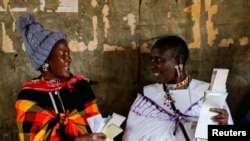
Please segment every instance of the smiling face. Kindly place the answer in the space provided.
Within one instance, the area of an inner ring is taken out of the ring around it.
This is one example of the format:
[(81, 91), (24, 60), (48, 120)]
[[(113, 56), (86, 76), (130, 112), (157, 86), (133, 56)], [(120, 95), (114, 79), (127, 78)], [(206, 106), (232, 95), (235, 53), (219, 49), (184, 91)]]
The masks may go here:
[(153, 47), (151, 50), (151, 69), (154, 74), (155, 77), (157, 82), (161, 84), (162, 83), (176, 83), (176, 79), (177, 75), (176, 73), (175, 66), (177, 63), (176, 59), (175, 55), (176, 56), (174, 52), (167, 48), (163, 48)]
[(70, 73), (70, 67), (71, 61), (70, 52), (67, 41), (65, 40), (59, 40), (54, 46), (47, 60), (46, 61), (49, 65), (49, 70), (47, 71), (43, 71), (43, 77), (47, 80), (52, 80), (65, 79), (69, 78), (71, 74)]
[[(160, 83), (174, 84), (178, 83), (182, 81), (186, 78), (185, 67), (185, 63), (188, 57), (189, 52), (188, 49), (187, 45), (184, 40), (179, 37), (175, 36), (169, 36), (158, 40), (153, 46), (151, 50), (151, 69), (154, 74), (155, 77), (157, 82)], [(175, 67), (177, 64), (177, 66), (181, 65), (183, 66), (182, 75), (181, 73), (178, 77), (177, 72), (177, 71)]]

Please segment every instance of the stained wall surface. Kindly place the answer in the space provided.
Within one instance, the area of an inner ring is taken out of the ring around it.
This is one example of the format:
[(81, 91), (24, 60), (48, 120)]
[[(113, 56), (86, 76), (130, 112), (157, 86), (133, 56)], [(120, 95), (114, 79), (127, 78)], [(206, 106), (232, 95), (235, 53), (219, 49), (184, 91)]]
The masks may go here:
[(115, 112), (126, 116), (131, 105), (137, 93), (141, 92), (142, 86), (154, 82), (152, 74), (150, 70), (150, 58), (149, 54), (150, 48), (154, 41), (160, 37), (172, 34), (180, 36), (187, 41), (190, 52), (190, 57), (187, 63), (187, 69), (192, 78), (199, 79), (210, 82), (212, 70), (214, 68), (226, 68), (230, 69), (229, 75), (227, 81), (227, 89), (229, 93), (227, 100), (236, 124), (250, 107), (250, 75), (249, 71), (250, 65), (250, 47), (249, 42), (250, 34), (250, 30), (249, 26), (250, 22), (250, 0), (126, 0), (24, 0), (2, 0), (0, 7), (0, 20), (1, 24), (0, 33), (0, 116), (0, 140), (7, 140), (12, 141), (18, 140), (16, 132), (14, 103), (17, 95), (23, 83), (28, 80), (40, 74), (33, 70), (26, 55), (25, 55), (23, 42), (20, 31), (16, 27), (16, 20), (23, 12), (33, 12), (39, 20), (46, 28), (63, 32), (67, 34), (73, 62), (71, 68), (72, 73), (81, 73), (87, 76), (93, 83), (92, 87), (95, 93), (102, 113), (106, 116)]

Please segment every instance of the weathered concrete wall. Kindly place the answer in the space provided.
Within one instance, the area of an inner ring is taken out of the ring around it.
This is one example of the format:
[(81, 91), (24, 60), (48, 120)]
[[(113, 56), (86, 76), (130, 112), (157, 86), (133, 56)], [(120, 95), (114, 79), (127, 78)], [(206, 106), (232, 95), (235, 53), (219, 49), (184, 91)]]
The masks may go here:
[(17, 140), (15, 118), (14, 102), (23, 82), (37, 76), (39, 73), (34, 71), (29, 62), (23, 50), (23, 44), (20, 31), (16, 29), (16, 19), (24, 12), (34, 12), (38, 19), (44, 24), (46, 28), (63, 32), (68, 35), (69, 44), (73, 61), (71, 68), (72, 72), (85, 74), (90, 80), (98, 82), (92, 86), (95, 93), (101, 110), (104, 116), (116, 112), (127, 116), (128, 110), (137, 93), (141, 91), (142, 86), (153, 82), (153, 78), (150, 70), (149, 51), (150, 47), (156, 38), (170, 34), (174, 34), (179, 35), (187, 41), (191, 52), (187, 67), (190, 75), (194, 78), (210, 81), (212, 69), (215, 67), (228, 68), (230, 69), (229, 77), (227, 83), (229, 95), (227, 99), (236, 123), (250, 107), (248, 103), (250, 99), (250, 75), (249, 71), (250, 63), (250, 47), (249, 43), (250, 33), (249, 27), (250, 21), (250, 0), (160, 0), (78, 0), (2, 0), (0, 8), (0, 20), (1, 24), (0, 35), (0, 107), (0, 140)]

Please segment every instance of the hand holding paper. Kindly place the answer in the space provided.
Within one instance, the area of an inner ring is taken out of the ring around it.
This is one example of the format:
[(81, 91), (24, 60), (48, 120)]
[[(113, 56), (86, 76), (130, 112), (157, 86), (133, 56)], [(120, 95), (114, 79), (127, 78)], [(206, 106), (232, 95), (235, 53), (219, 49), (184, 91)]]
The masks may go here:
[(123, 130), (120, 126), (124, 121), (127, 118), (123, 116), (116, 113), (113, 113), (112, 116), (109, 116), (105, 118), (102, 117), (101, 114), (96, 115), (88, 118), (87, 120), (91, 129), (93, 133), (102, 132), (106, 134), (107, 135), (107, 139), (109, 140), (114, 138), (122, 132)]
[(210, 111), (210, 108), (222, 108), (225, 103), (226, 98), (228, 94), (226, 90), (226, 82), (229, 70), (227, 69), (221, 69), (215, 68), (212, 75), (210, 89), (204, 92), (204, 103), (203, 103), (198, 122), (196, 130), (195, 135), (196, 138), (200, 138), (207, 139), (208, 137), (207, 138), (208, 125), (214, 125), (219, 124), (215, 122), (210, 118), (216, 115), (218, 114)]

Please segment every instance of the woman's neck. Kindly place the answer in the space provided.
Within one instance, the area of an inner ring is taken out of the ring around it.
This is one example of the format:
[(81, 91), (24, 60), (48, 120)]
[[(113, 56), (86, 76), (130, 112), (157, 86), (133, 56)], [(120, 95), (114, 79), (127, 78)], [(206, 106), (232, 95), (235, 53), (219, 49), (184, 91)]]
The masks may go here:
[(186, 73), (184, 77), (183, 75), (183, 78), (179, 78), (179, 80), (178, 82), (177, 80), (175, 84), (164, 84), (166, 85), (168, 89), (184, 89), (188, 88), (190, 80), (190, 78)]
[(63, 80), (59, 79), (47, 79), (42, 76), (41, 79), (44, 80), (54, 82), (61, 82)]
[(42, 75), (41, 79), (48, 81), (55, 82), (60, 82), (63, 80), (57, 77), (55, 77), (47, 73), (42, 73)]

